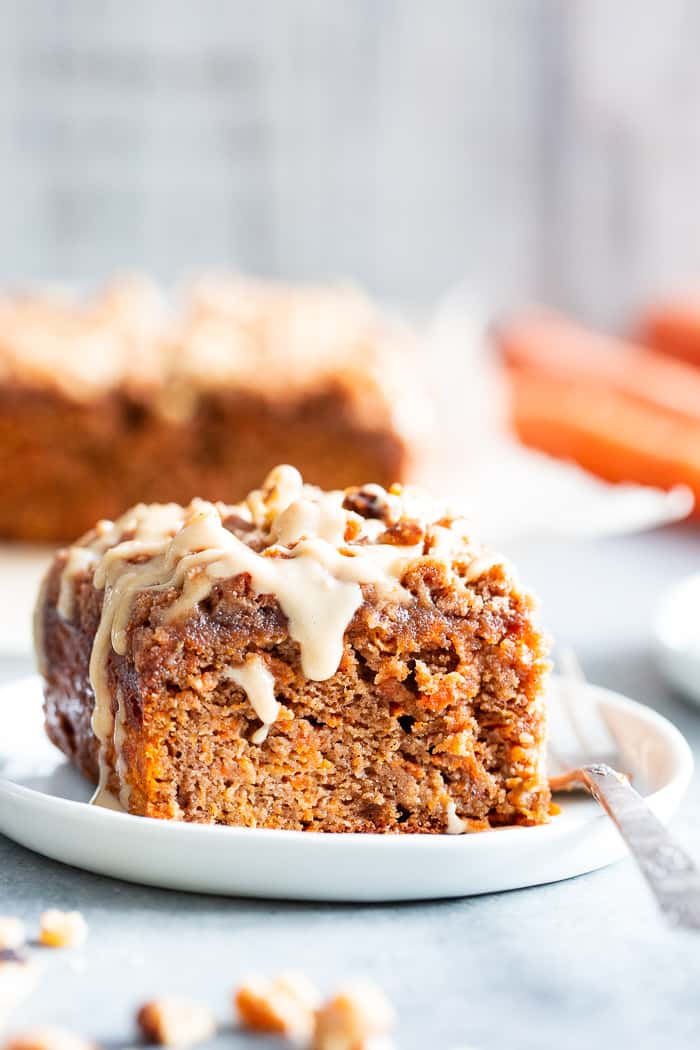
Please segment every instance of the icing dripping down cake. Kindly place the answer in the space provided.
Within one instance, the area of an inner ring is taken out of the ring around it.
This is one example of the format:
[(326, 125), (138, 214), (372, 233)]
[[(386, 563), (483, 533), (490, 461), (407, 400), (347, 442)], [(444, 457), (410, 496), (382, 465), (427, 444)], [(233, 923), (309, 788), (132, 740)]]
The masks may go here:
[(549, 795), (544, 766), (545, 718), (542, 683), (548, 667), (543, 639), (532, 621), (532, 602), (501, 558), (472, 541), (469, 524), (412, 489), (371, 485), (328, 492), (304, 484), (296, 468), (275, 467), (260, 488), (234, 507), (197, 499), (190, 504), (138, 505), (114, 522), (102, 521), (73, 546), (58, 553), (38, 597), (35, 627), (37, 656), (45, 682), (46, 727), (50, 737), (97, 785), (94, 802), (119, 806), (135, 814), (178, 820), (300, 830), (457, 833), (510, 824), (538, 824), (548, 819)]

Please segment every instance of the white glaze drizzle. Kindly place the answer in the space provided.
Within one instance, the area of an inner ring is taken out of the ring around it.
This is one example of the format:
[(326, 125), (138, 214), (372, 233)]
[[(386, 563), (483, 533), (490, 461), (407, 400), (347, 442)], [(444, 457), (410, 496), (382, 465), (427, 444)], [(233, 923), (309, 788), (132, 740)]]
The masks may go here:
[(272, 534), (274, 541), (284, 546), (292, 546), (304, 537), (317, 537), (336, 547), (343, 543), (348, 517), (337, 494), (333, 493), (322, 493), (316, 501), (306, 498), (296, 498), (279, 514), (274, 523)]
[(275, 680), (263, 658), (257, 654), (249, 654), (241, 666), (227, 669), (224, 673), (224, 677), (229, 678), (242, 688), (255, 712), (263, 724), (251, 737), (253, 744), (262, 744), (266, 739), (270, 727), (276, 720), (280, 706), (275, 697)]
[[(184, 518), (184, 509), (174, 504), (148, 506), (141, 504), (129, 511), (115, 523), (102, 522), (97, 525), (95, 537), (89, 541), (90, 548), (100, 556), (93, 579), (94, 587), (105, 590), (100, 620), (93, 644), (89, 668), (89, 675), (95, 698), (91, 725), (98, 742), (99, 781), (91, 803), (115, 809), (114, 797), (108, 788), (110, 768), (106, 755), (110, 740), (114, 735), (115, 769), (118, 779), (123, 771), (120, 767), (120, 745), (123, 739), (124, 705), (118, 697), (117, 718), (113, 717), (108, 675), (110, 643), (115, 652), (123, 654), (126, 640), (125, 630), (133, 592), (143, 587), (158, 584), (158, 571), (152, 559), (168, 541)], [(128, 806), (128, 787), (121, 778), (119, 796), (121, 806), (125, 795)], [(133, 539), (109, 545), (126, 533), (133, 533)], [(141, 564), (132, 564), (128, 559), (137, 556), (150, 558)], [(123, 600), (127, 596), (128, 605)]]
[(457, 815), (456, 806), (453, 800), (448, 800), (446, 808), (446, 826), (445, 830), (447, 835), (459, 835), (467, 833), (469, 829), (468, 823)]
[(117, 694), (117, 708), (114, 720), (114, 734), (113, 738), (115, 755), (115, 770), (119, 787), (119, 791), (117, 800), (121, 808), (128, 812), (131, 793), (131, 787), (126, 778), (127, 766), (123, 751), (123, 747), (126, 736), (126, 707), (120, 689)]
[(77, 546), (72, 546), (68, 551), (66, 561), (61, 575), (59, 593), (57, 604), (57, 611), (64, 620), (71, 620), (73, 615), (75, 593), (74, 578), (86, 570), (98, 560), (98, 554), (90, 548)]
[[(122, 755), (125, 711), (122, 698), (117, 694), (115, 718), (108, 676), (110, 652), (126, 653), (127, 631), (134, 598), (142, 591), (179, 590), (163, 617), (165, 623), (190, 612), (210, 594), (217, 581), (247, 574), (255, 594), (274, 594), (287, 619), (290, 637), (299, 644), (302, 669), (308, 679), (325, 680), (336, 672), (342, 660), (345, 631), (364, 598), (362, 585), (372, 585), (384, 600), (404, 603), (411, 598), (400, 582), (409, 565), (424, 554), (423, 538), (409, 547), (379, 542), (386, 522), (365, 518), (343, 507), (344, 492), (325, 493), (304, 484), (297, 470), (284, 465), (271, 472), (262, 489), (251, 493), (244, 504), (229, 508), (195, 499), (186, 509), (173, 504), (135, 507), (115, 523), (103, 522), (68, 553), (61, 583), (60, 612), (70, 617), (75, 576), (94, 562), (93, 586), (104, 591), (102, 611), (91, 654), (90, 679), (95, 697), (91, 726), (99, 742), (100, 781), (93, 802), (101, 803), (108, 798), (109, 752), (112, 746), (121, 804), (128, 809), (129, 792)], [(263, 724), (251, 740), (262, 744), (279, 711), (272, 674), (262, 658), (249, 656), (241, 667), (227, 669), (226, 675), (243, 689)], [(424, 526), (435, 520), (435, 506), (421, 502), (415, 491), (399, 496), (372, 485), (369, 493), (381, 501), (394, 521), (402, 517), (423, 518)], [(481, 552), (470, 552), (463, 524), (457, 521), (448, 526), (431, 526), (435, 537), (428, 555), (446, 563), (457, 550), (478, 562)], [(223, 522), (230, 513), (246, 520), (264, 545), (260, 552), (226, 528)], [(488, 554), (479, 573), (497, 561)]]
[[(101, 782), (90, 800), (90, 804), (118, 812), (127, 812), (126, 807), (123, 806), (119, 798), (103, 784)], [(120, 792), (121, 795), (123, 787)]]

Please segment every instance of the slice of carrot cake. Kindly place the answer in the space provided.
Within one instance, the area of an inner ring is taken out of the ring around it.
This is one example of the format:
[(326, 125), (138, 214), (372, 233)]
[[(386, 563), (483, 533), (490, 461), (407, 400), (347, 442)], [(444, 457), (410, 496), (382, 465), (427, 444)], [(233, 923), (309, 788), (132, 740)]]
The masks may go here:
[(502, 559), (472, 542), (469, 525), (413, 490), (371, 484), (330, 493), (304, 484), (296, 468), (273, 469), (263, 485), (235, 507), (195, 500), (189, 505), (139, 505), (115, 522), (106, 521), (57, 556), (41, 590), (36, 616), (37, 654), (45, 682), (46, 726), (50, 737), (98, 786), (96, 801), (116, 800), (133, 814), (188, 821), (317, 831), (458, 832), (547, 821), (549, 793), (544, 766), (545, 728), (543, 681), (548, 667), (543, 637), (533, 622), (532, 603)]

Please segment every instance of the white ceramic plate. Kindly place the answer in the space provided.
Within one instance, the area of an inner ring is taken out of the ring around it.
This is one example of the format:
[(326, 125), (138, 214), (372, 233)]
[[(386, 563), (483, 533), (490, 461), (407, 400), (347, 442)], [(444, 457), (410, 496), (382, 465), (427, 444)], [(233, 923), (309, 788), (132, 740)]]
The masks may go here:
[[(547, 883), (594, 870), (620, 858), (626, 851), (613, 827), (592, 800), (564, 795), (562, 813), (544, 827), (506, 829), (467, 836), (325, 834), (195, 825), (134, 817), (86, 805), (92, 788), (45, 738), (42, 727), (40, 679), (28, 678), (0, 688), (0, 830), (19, 843), (49, 857), (97, 873), (161, 887), (231, 895), (339, 901), (384, 901), (462, 896)], [(655, 812), (666, 821), (680, 801), (692, 773), (692, 757), (685, 739), (664, 717), (633, 701), (594, 686), (581, 686), (581, 704), (599, 704), (625, 738), (625, 761)]]
[(670, 684), (700, 706), (700, 623), (698, 619), (698, 609), (700, 605), (700, 574), (694, 574), (677, 583), (664, 595), (654, 626), (655, 649), (658, 663)]

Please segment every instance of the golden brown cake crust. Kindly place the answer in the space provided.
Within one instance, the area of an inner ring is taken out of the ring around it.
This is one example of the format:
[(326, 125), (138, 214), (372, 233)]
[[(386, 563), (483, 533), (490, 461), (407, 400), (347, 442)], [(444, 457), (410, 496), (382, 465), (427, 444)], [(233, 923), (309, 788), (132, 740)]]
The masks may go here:
[[(180, 592), (177, 588), (138, 591), (130, 609), (123, 654), (109, 651), (107, 668), (113, 715), (122, 711), (121, 766), (128, 782), (130, 812), (156, 817), (303, 830), (430, 832), (479, 829), (508, 824), (538, 824), (548, 818), (549, 793), (543, 765), (545, 729), (543, 679), (548, 667), (543, 639), (532, 620), (532, 603), (503, 565), (488, 559), (473, 580), (474, 553), (446, 561), (435, 549), (436, 527), (405, 518), (387, 525), (380, 543), (418, 543), (422, 550), (401, 576), (409, 601), (390, 601), (373, 585), (362, 585), (363, 600), (346, 629), (340, 666), (327, 680), (313, 681), (303, 671), (299, 644), (290, 637), (288, 619), (275, 595), (256, 592), (247, 573), (217, 581), (203, 600), (179, 618), (167, 617)], [(89, 724), (94, 700), (89, 678), (89, 659), (102, 608), (103, 592), (95, 587), (92, 567), (74, 573), (71, 615), (58, 613), (60, 586), (67, 555), (64, 551), (54, 562), (39, 612), (45, 662), (46, 725), (50, 737), (93, 781), (98, 775), (98, 745)], [(251, 655), (259, 656), (273, 676), (280, 709), (263, 742), (253, 742), (261, 724), (244, 690), (228, 675)], [(367, 520), (377, 513), (376, 491), (350, 491), (345, 502)], [(231, 512), (225, 527), (245, 542), (256, 544), (249, 522)], [(110, 785), (117, 790), (114, 747), (109, 745)]]

